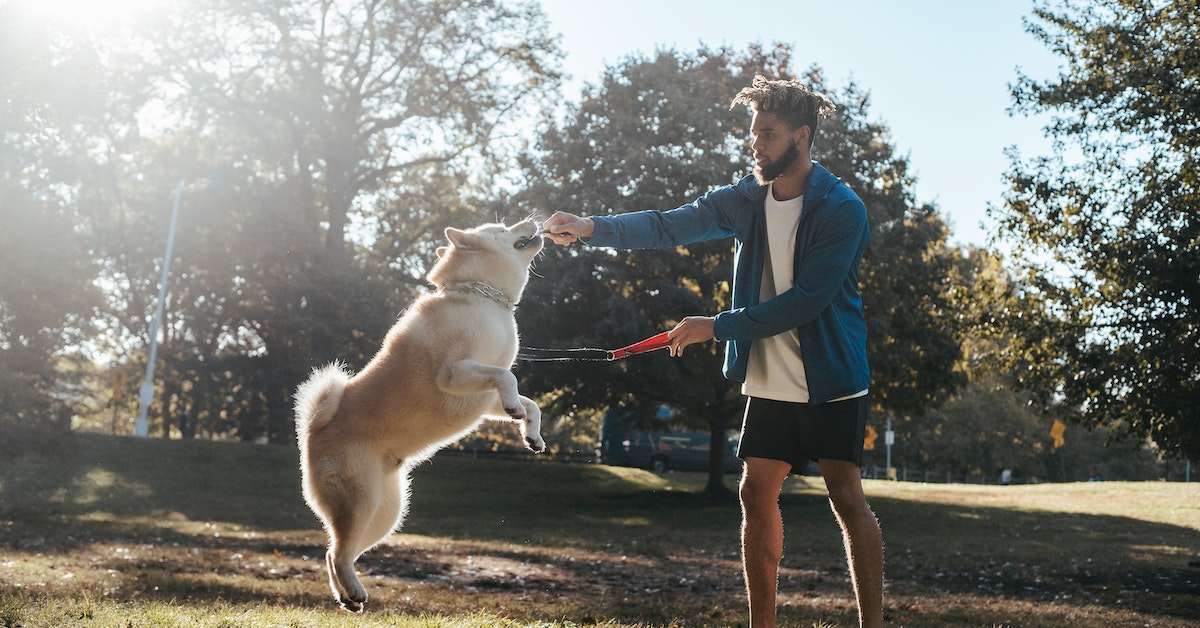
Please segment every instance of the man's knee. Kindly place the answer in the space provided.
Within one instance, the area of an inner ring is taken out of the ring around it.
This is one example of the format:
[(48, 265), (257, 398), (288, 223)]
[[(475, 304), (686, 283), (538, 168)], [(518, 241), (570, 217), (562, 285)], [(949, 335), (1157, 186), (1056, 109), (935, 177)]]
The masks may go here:
[(829, 497), (835, 507), (849, 509), (867, 505), (862, 486), (859, 467), (853, 463), (841, 461), (821, 460), (821, 469)]
[(776, 461), (768, 461), (752, 459), (747, 461), (747, 467), (739, 488), (739, 497), (744, 510), (750, 514), (760, 511), (776, 509), (779, 493), (790, 469), (790, 465)]
[(778, 491), (769, 489), (766, 482), (748, 480), (741, 483), (739, 490), (739, 497), (744, 511), (751, 514), (772, 507), (778, 501)]
[(860, 483), (856, 482), (828, 483), (827, 488), (831, 506), (841, 520), (850, 521), (867, 516), (874, 517)]

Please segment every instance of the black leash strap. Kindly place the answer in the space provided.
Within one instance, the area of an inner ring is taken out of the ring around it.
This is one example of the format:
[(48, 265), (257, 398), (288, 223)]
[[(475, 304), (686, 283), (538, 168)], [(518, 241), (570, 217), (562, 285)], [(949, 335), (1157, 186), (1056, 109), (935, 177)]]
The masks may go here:
[(663, 332), (652, 337), (618, 349), (612, 350), (593, 348), (552, 349), (534, 348), (520, 348), (517, 356), (517, 360), (528, 361), (612, 361), (665, 348), (669, 346), (668, 332)]
[(610, 361), (614, 359), (611, 351), (595, 348), (579, 348), (561, 349), (539, 348), (521, 348), (517, 356), (518, 360), (534, 362), (569, 361)]

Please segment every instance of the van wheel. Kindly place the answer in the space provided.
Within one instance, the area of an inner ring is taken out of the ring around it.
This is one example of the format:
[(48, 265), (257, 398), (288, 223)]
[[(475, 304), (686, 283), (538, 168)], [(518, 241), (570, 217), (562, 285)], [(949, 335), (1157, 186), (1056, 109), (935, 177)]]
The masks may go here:
[(661, 473), (667, 471), (670, 467), (669, 462), (666, 456), (658, 455), (651, 458), (650, 464), (650, 468), (652, 471)]

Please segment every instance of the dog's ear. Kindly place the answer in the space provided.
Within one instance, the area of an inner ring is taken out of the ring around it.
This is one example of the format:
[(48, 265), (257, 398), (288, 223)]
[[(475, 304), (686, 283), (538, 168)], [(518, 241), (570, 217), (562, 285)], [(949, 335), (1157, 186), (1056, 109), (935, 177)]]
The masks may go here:
[(446, 253), (450, 247), (441, 246), (436, 248), (436, 254), (439, 259), (443, 257)]
[(469, 250), (475, 248), (475, 238), (471, 233), (450, 227), (445, 230), (446, 238), (456, 247)]

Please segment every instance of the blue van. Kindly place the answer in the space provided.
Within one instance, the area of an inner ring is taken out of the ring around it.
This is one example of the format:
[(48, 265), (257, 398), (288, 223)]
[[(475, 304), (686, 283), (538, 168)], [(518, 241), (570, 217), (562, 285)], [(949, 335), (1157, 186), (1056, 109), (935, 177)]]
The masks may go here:
[[(643, 468), (658, 472), (670, 470), (686, 470), (707, 471), (709, 467), (711, 445), (709, 432), (671, 428), (670, 423), (678, 411), (667, 406), (659, 406), (653, 423), (661, 424), (662, 428), (640, 429), (632, 424), (627, 411), (612, 409), (607, 410), (602, 425), (597, 459), (602, 464)], [(740, 472), (742, 463), (736, 456), (736, 452), (739, 434), (737, 430), (728, 430), (726, 434), (724, 468), (726, 472)]]

